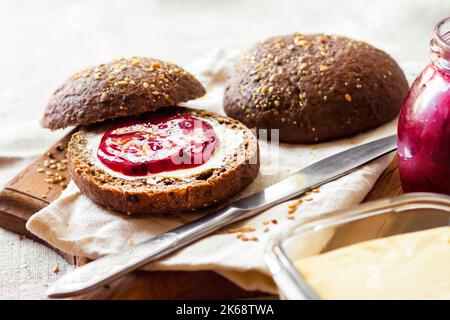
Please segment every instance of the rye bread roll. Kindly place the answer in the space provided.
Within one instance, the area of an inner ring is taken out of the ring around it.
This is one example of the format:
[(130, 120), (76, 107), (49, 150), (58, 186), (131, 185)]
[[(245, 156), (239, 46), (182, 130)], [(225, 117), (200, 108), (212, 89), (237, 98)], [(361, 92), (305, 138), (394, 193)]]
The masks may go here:
[(317, 34), (304, 35), (296, 34), (271, 38), (258, 43), (239, 58), (226, 86), (224, 98), (224, 108), (227, 115), (241, 121), (249, 127), (268, 129), (280, 129), (280, 141), (299, 143), (315, 143), (349, 136), (366, 131), (381, 125), (396, 117), (407, 94), (408, 84), (403, 72), (395, 61), (386, 53), (364, 42), (351, 39), (346, 37)]
[(48, 103), (41, 121), (42, 126), (53, 130), (75, 125), (84, 125), (105, 120), (140, 114), (163, 107), (168, 107), (203, 96), (206, 92), (199, 81), (186, 71), (172, 63), (145, 57), (134, 57), (130, 59), (120, 58), (107, 63), (91, 67), (75, 74), (64, 82), (55, 92)]
[(116, 123), (115, 121), (83, 127), (73, 135), (68, 145), (69, 168), (72, 178), (82, 192), (96, 203), (129, 215), (142, 214), (175, 214), (199, 209), (224, 202), (250, 184), (258, 176), (259, 168), (258, 143), (254, 134), (241, 123), (233, 119), (203, 110), (197, 110), (186, 108), (164, 108), (163, 112), (168, 115), (173, 114), (190, 115), (202, 119), (212, 119), (222, 126), (225, 126), (242, 137), (241, 142), (228, 152), (221, 162), (216, 166), (194, 174), (188, 177), (162, 177), (150, 182), (146, 177), (130, 180), (121, 178), (109, 173), (97, 165), (95, 150), (88, 148), (88, 136), (93, 132), (102, 132)]
[[(73, 125), (82, 126), (72, 136), (69, 142), (67, 155), (72, 179), (83, 193), (95, 202), (112, 209), (129, 214), (172, 214), (195, 210), (226, 201), (251, 183), (259, 172), (258, 144), (255, 135), (244, 125), (236, 120), (206, 111), (179, 107), (178, 103), (204, 96), (205, 91), (199, 81), (183, 69), (171, 63), (149, 58), (134, 57), (130, 59), (121, 59), (89, 68), (72, 76), (57, 89), (47, 105), (41, 124), (46, 128), (57, 129)], [(200, 163), (189, 163), (187, 167), (174, 166), (172, 157), (184, 152), (204, 156), (204, 145), (213, 147), (207, 159)], [(109, 147), (116, 150), (118, 154), (107, 154), (107, 158), (100, 159), (101, 145), (108, 129), (112, 127), (114, 143), (120, 143)], [(130, 148), (137, 155), (125, 170), (122, 165), (128, 161)], [(127, 131), (123, 136), (115, 131), (117, 125)], [(201, 149), (196, 145), (200, 130), (201, 143)], [(201, 124), (199, 131), (195, 123), (198, 119)], [(148, 167), (156, 162), (157, 169)], [(138, 176), (131, 170), (139, 170)]]

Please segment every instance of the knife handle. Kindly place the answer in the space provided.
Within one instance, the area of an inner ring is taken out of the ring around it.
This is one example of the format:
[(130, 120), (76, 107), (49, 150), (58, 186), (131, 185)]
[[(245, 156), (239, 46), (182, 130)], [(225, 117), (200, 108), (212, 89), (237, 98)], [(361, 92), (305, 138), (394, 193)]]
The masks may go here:
[(105, 256), (80, 267), (68, 273), (59, 279), (48, 288), (47, 295), (52, 298), (62, 298), (85, 293), (119, 278), (128, 273), (138, 269), (153, 261), (162, 257), (218, 229), (235, 221), (241, 220), (248, 216), (250, 210), (238, 208), (230, 204), (216, 212), (201, 218), (182, 226), (152, 238), (118, 253)]

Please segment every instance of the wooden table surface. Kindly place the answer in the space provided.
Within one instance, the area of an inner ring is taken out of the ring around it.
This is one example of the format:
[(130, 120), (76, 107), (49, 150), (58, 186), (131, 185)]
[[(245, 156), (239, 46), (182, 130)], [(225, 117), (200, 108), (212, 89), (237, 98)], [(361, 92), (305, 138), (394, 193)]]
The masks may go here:
[[(238, 299), (265, 296), (265, 293), (244, 291), (223, 277), (211, 271), (184, 272), (178, 271), (166, 271), (148, 272), (136, 271), (104, 287), (87, 294), (76, 297), (80, 299)], [(58, 197), (63, 188), (59, 184), (49, 185), (42, 180), (42, 174), (37, 173), (37, 169), (48, 157), (46, 152), (29, 166), (10, 181), (0, 193), (0, 226), (38, 241), (43, 242), (30, 234), (25, 228), (25, 224), (30, 216)], [(401, 194), (401, 188), (396, 157), (380, 177), (371, 191), (366, 197), (366, 201), (395, 196)], [(60, 253), (72, 264), (81, 265), (88, 263), (87, 259)], [(60, 161), (63, 157), (63, 153), (54, 152), (56, 144), (49, 149), (55, 159)], [(57, 143), (67, 144), (67, 136)], [(67, 175), (65, 182), (71, 180)]]

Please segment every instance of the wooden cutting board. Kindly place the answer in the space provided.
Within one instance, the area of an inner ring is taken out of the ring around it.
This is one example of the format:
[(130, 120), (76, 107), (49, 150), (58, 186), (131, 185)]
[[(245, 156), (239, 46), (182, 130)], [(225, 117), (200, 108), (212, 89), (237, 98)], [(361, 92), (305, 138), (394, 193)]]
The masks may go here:
[[(70, 255), (60, 252), (26, 230), (25, 225), (30, 217), (56, 199), (70, 180), (70, 176), (62, 163), (59, 171), (54, 167), (64, 159), (64, 151), (60, 151), (65, 147), (70, 136), (70, 133), (54, 145), (21, 172), (8, 182), (0, 193), (0, 226), (4, 228), (40, 242), (50, 247), (61, 255), (70, 263), (77, 266), (89, 263), (87, 259)], [(87, 294), (79, 296), (80, 299), (237, 299), (257, 297), (267, 295), (260, 292), (252, 292), (241, 289), (223, 277), (213, 272), (207, 271), (189, 272), (169, 271), (147, 272), (136, 271), (104, 287)], [(400, 195), (401, 189), (396, 157), (378, 180), (364, 201)], [(61, 175), (60, 181), (48, 177), (45, 171), (51, 171)], [(45, 161), (53, 168), (43, 167)]]

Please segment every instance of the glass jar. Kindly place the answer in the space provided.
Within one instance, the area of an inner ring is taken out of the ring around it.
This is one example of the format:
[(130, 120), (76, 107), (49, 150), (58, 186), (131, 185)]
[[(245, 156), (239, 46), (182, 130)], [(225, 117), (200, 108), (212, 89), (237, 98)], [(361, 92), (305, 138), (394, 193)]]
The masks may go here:
[(450, 194), (450, 17), (438, 23), (435, 29), (433, 38), (430, 43), (431, 55), (431, 62), (423, 71), (413, 83), (400, 113), (398, 125), (398, 149), (400, 176), (404, 192), (412, 192), (423, 191)]

